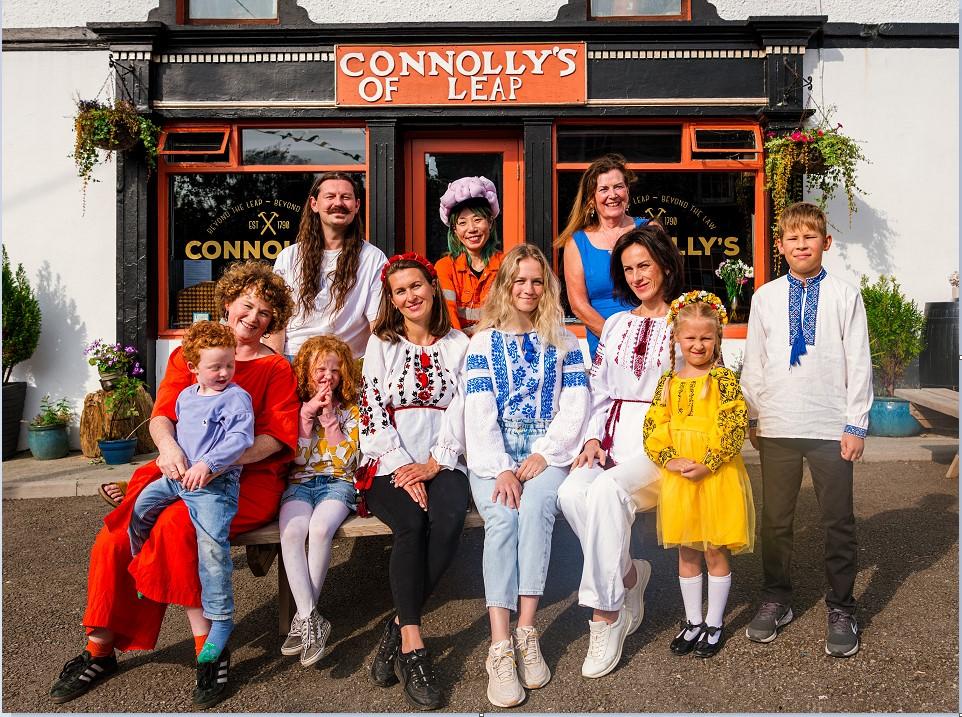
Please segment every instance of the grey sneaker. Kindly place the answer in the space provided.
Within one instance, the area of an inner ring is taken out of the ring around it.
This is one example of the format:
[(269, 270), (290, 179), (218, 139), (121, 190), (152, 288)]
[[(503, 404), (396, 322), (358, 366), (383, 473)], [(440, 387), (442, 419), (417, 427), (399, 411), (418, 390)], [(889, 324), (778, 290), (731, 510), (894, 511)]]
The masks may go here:
[(280, 649), (281, 654), (289, 656), (298, 655), (302, 652), (302, 638), (301, 636), (303, 620), (295, 613), (292, 621), (290, 630), (288, 635)]
[(854, 616), (838, 609), (830, 609), (828, 614), (825, 650), (827, 655), (835, 657), (848, 657), (857, 653), (860, 646), (858, 625)]
[(314, 609), (309, 616), (307, 620), (302, 622), (301, 631), (302, 648), (300, 662), (303, 666), (309, 666), (315, 664), (324, 656), (326, 643), (331, 631), (331, 624)]
[(746, 635), (748, 639), (761, 643), (769, 643), (777, 637), (778, 629), (790, 623), (794, 617), (790, 606), (772, 602), (763, 602), (750, 624), (746, 629)]

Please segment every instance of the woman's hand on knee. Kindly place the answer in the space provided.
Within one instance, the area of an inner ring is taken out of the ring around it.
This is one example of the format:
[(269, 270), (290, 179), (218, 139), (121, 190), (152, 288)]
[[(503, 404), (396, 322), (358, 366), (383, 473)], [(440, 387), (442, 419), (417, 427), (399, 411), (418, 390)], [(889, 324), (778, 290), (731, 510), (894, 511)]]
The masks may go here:
[(522, 482), (532, 479), (544, 471), (547, 466), (547, 461), (540, 453), (533, 453), (526, 458), (521, 464), (515, 473), (516, 478)]
[(186, 474), (188, 470), (188, 466), (187, 459), (184, 453), (175, 441), (170, 441), (158, 446), (159, 454), (156, 463), (162, 474), (174, 480), (181, 480)]
[(412, 499), (420, 506), (422, 510), (426, 511), (428, 507), (428, 500), (426, 488), (422, 482), (415, 483), (410, 483), (401, 488), (406, 491)]
[(572, 468), (576, 468), (584, 466), (592, 467), (597, 460), (599, 466), (603, 467), (607, 459), (607, 452), (602, 449), (600, 442), (596, 439), (592, 439), (586, 442), (581, 453), (577, 456), (572, 464)]
[(432, 455), (426, 463), (411, 463), (397, 469), (394, 474), (394, 485), (400, 489), (410, 484), (428, 481), (433, 479), (440, 470), (440, 466)]
[(495, 479), (495, 488), (491, 498), (492, 502), (496, 503), (500, 502), (507, 507), (517, 509), (519, 505), (522, 486), (514, 472), (510, 471), (504, 471)]

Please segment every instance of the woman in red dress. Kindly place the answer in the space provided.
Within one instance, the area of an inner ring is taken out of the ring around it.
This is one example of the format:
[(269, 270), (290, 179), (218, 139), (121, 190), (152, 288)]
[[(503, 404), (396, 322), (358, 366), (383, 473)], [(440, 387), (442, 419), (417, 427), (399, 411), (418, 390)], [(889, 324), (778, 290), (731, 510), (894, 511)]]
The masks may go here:
[[(55, 704), (78, 697), (118, 669), (114, 651), (153, 649), (168, 603), (185, 606), (196, 645), (211, 628), (201, 609), (196, 534), (185, 504), (179, 500), (161, 513), (140, 553), (132, 559), (128, 535), (129, 516), (140, 490), (163, 474), (177, 480), (188, 470), (187, 460), (175, 441), (175, 403), (180, 391), (195, 381), (178, 346), (170, 356), (151, 419), (150, 432), (160, 452), (156, 460), (135, 470), (121, 506), (108, 514), (92, 548), (89, 567), (87, 605), (83, 620), (89, 639), (85, 650), (66, 664), (49, 692)], [(230, 267), (217, 284), (217, 299), (237, 340), (235, 382), (251, 395), (255, 416), (255, 443), (239, 459), (242, 469), (238, 510), (230, 528), (231, 537), (265, 525), (276, 517), (288, 465), (296, 448), (298, 407), (295, 378), (287, 360), (260, 342), (268, 332), (284, 329), (293, 309), (292, 295), (282, 279), (272, 272), (271, 266), (252, 261)], [(198, 663), (194, 705), (209, 708), (225, 695), (230, 652), (225, 649), (216, 663)]]

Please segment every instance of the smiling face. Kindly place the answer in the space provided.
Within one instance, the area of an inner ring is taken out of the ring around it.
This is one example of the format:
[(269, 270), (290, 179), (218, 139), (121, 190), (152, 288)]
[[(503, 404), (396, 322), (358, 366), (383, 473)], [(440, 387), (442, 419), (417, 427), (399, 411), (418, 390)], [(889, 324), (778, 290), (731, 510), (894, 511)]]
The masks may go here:
[(621, 261), (626, 281), (633, 292), (643, 304), (657, 303), (663, 299), (664, 272), (657, 262), (653, 258), (647, 248), (639, 244), (632, 244), (625, 248), (621, 255)]
[(464, 208), (458, 214), (453, 223), (454, 232), (456, 237), (470, 254), (479, 254), (489, 239), (491, 227), (491, 220), (471, 208)]
[(804, 279), (816, 276), (822, 269), (822, 254), (831, 247), (832, 239), (831, 235), (822, 235), (819, 230), (809, 225), (799, 224), (789, 228), (785, 228), (777, 243), (780, 254), (784, 256), (792, 272), (796, 277)]
[(235, 374), (235, 362), (234, 349), (229, 347), (213, 347), (200, 350), (197, 364), (187, 363), (189, 370), (196, 376), (201, 392), (219, 392), (224, 390), (229, 384)]
[(680, 347), (686, 364), (693, 368), (699, 369), (710, 368), (716, 359), (715, 353), (717, 344), (718, 328), (717, 324), (712, 319), (691, 317), (679, 322), (675, 330), (675, 337)]
[(428, 279), (424, 272), (416, 268), (407, 268), (396, 271), (389, 276), (388, 281), (391, 301), (407, 322), (423, 324), (430, 321), (434, 298), (434, 286)]
[(598, 176), (597, 183), (593, 197), (598, 218), (619, 219), (628, 212), (628, 187), (624, 175), (620, 170), (615, 169)]
[(316, 393), (318, 389), (322, 384), (326, 384), (332, 392), (341, 384), (341, 366), (339, 357), (332, 353), (325, 352), (317, 355), (314, 360), (309, 373), (309, 388), (312, 393)]
[(249, 290), (245, 290), (232, 302), (226, 305), (227, 323), (233, 331), (239, 343), (259, 343), (270, 323), (273, 315), (272, 306), (266, 301)]
[(355, 194), (354, 188), (351, 182), (341, 179), (330, 179), (321, 183), (316, 197), (310, 197), (310, 206), (312, 211), (316, 212), (322, 225), (326, 228), (341, 232), (345, 230), (353, 221), (358, 211), (360, 203)]
[(537, 309), (544, 292), (544, 279), (540, 263), (534, 258), (523, 258), (518, 264), (518, 272), (513, 281), (511, 291), (512, 305), (518, 313), (530, 318)]

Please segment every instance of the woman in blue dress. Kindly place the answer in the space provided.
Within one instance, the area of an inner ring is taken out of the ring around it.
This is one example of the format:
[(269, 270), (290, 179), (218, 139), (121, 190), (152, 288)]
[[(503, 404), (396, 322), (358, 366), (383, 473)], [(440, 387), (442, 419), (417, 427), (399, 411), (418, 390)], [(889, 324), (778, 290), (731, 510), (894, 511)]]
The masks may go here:
[(636, 178), (620, 154), (607, 154), (591, 163), (580, 179), (577, 193), (566, 226), (554, 244), (558, 248), (564, 248), (564, 276), (568, 302), (575, 316), (585, 324), (589, 351), (593, 359), (605, 319), (613, 314), (631, 307), (614, 297), (610, 269), (611, 250), (618, 238), (631, 229), (647, 223), (647, 219), (631, 217), (628, 213), (630, 201), (629, 188)]

